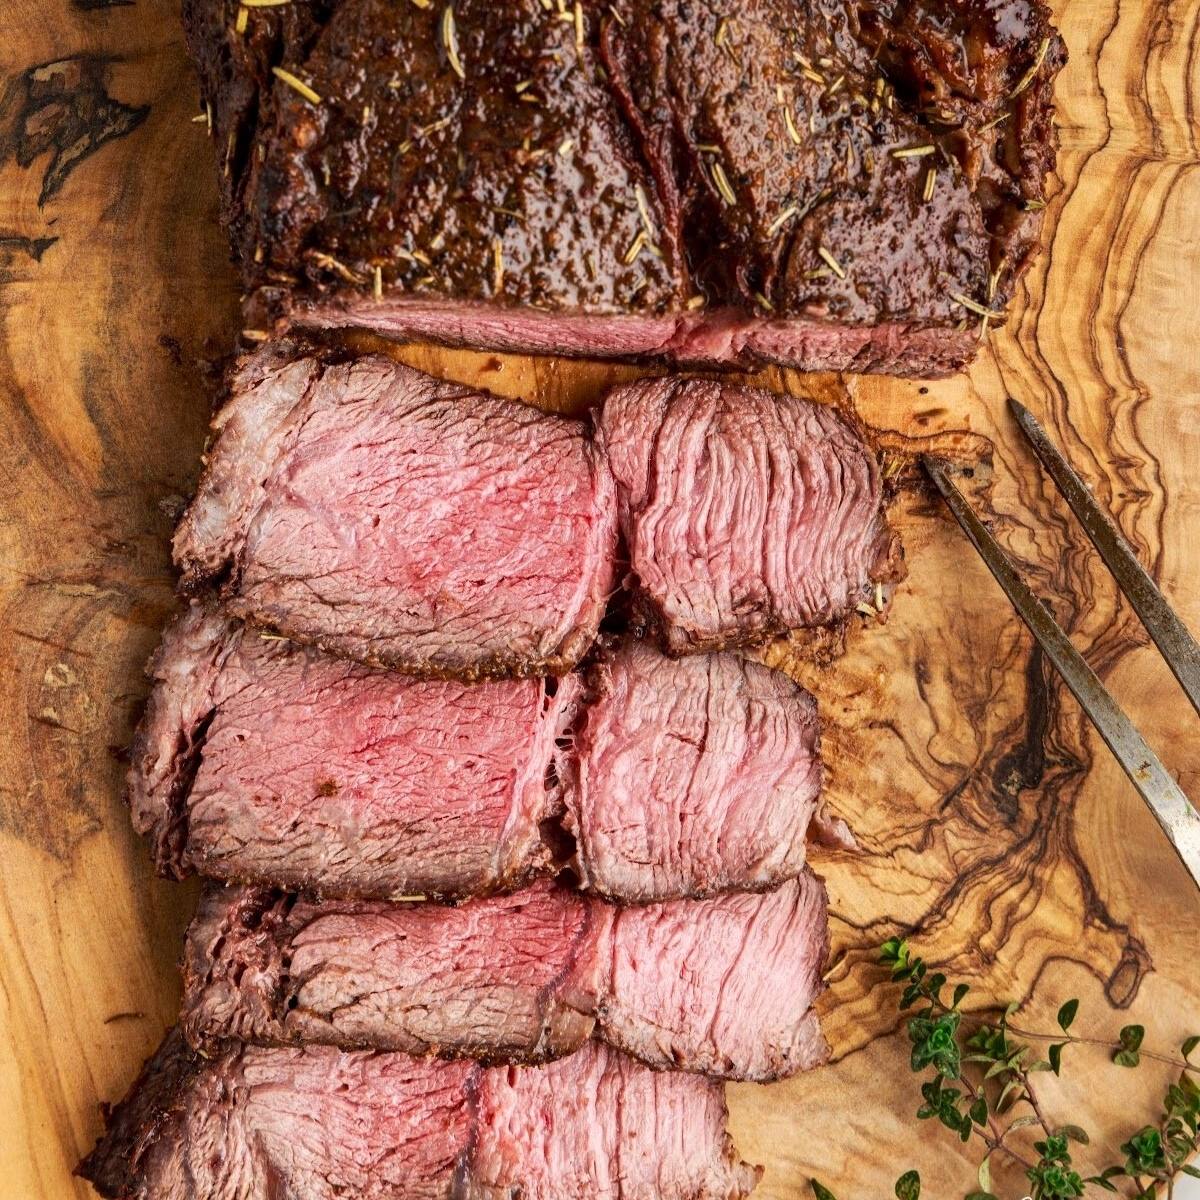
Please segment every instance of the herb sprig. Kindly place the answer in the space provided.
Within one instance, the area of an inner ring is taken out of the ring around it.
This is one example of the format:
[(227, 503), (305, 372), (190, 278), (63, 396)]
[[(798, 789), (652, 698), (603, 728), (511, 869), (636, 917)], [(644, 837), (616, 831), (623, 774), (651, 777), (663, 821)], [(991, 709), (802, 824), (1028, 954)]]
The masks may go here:
[[(1024, 1170), (1031, 1200), (1075, 1200), (1094, 1188), (1140, 1200), (1154, 1200), (1161, 1186), (1171, 1198), (1176, 1180), (1182, 1173), (1200, 1179), (1200, 1170), (1187, 1161), (1200, 1149), (1200, 1066), (1190, 1059), (1200, 1045), (1200, 1034), (1184, 1039), (1178, 1056), (1144, 1049), (1144, 1026), (1124, 1025), (1115, 1040), (1071, 1034), (1080, 1001), (1071, 998), (1059, 1008), (1055, 1033), (1018, 1028), (1010, 1019), (1018, 1006), (1010, 1003), (996, 1020), (983, 1020), (965, 1015), (961, 1006), (971, 988), (959, 982), (945, 999), (948, 980), (941, 971), (931, 971), (903, 938), (883, 944), (879, 960), (904, 987), (898, 1003), (901, 1011), (914, 1010), (907, 1023), (912, 1071), (929, 1074), (921, 1086), (922, 1102), (916, 1113), (918, 1120), (936, 1120), (965, 1143), (977, 1138), (985, 1149), (978, 1170), (976, 1189), (966, 1193), (966, 1200), (993, 1200), (991, 1166), (994, 1156), (1006, 1157)], [(1064, 1051), (1074, 1045), (1104, 1046), (1117, 1066), (1135, 1069), (1144, 1057), (1177, 1068), (1179, 1077), (1166, 1090), (1160, 1115), (1119, 1145), (1120, 1161), (1084, 1178), (1072, 1163), (1071, 1145), (1089, 1143), (1089, 1134), (1076, 1124), (1054, 1122), (1044, 1107), (1033, 1078), (1040, 1072), (1061, 1073)], [(921, 1185), (918, 1172), (908, 1171), (895, 1182), (897, 1200), (919, 1200)], [(837, 1200), (825, 1185), (814, 1179), (810, 1181), (815, 1200)], [(1047, 1043), (1044, 1057), (1035, 1052), (1029, 1042)]]

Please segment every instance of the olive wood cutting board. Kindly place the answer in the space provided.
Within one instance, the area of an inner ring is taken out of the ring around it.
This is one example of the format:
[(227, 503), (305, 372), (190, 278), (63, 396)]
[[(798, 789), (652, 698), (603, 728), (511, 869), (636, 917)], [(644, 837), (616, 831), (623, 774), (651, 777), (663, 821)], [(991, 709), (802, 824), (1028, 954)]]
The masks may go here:
[[(915, 1165), (936, 1198), (972, 1191), (977, 1149), (912, 1116), (919, 1099), (891, 987), (883, 986), (872, 948), (900, 930), (981, 997), (1025, 1001), (1024, 1023), (1046, 1027), (1068, 994), (1083, 998), (1077, 1032), (1144, 1022), (1149, 1047), (1200, 1029), (1196, 893), (1160, 833), (965, 541), (906, 463), (928, 446), (980, 463), (972, 488), (1004, 544), (1186, 788), (1200, 796), (1200, 736), (1185, 700), (1059, 498), (1034, 468), (1004, 411), (1010, 393), (1041, 415), (1192, 627), (1200, 628), (1200, 3), (1074, 0), (1055, 6), (1072, 57), (1058, 84), (1059, 170), (1048, 211), (1049, 248), (1026, 279), (1005, 329), (993, 331), (966, 377), (933, 383), (765, 372), (765, 385), (839, 403), (875, 431), (904, 483), (893, 510), (911, 567), (885, 626), (854, 628), (842, 657), (816, 668), (801, 647), (775, 646), (769, 657), (810, 683), (821, 701), (831, 801), (858, 832), (860, 852), (817, 855), (832, 897), (833, 971), (821, 1005), (835, 1058), (827, 1069), (773, 1087), (731, 1086), (732, 1129), (744, 1156), (766, 1165), (761, 1200), (806, 1195), (814, 1173), (845, 1198), (890, 1197), (895, 1176)], [(8, 0), (0, 40), (0, 1193), (35, 1200), (90, 1194), (69, 1172), (101, 1128), (100, 1101), (117, 1099), (175, 1014), (179, 941), (195, 891), (156, 880), (119, 795), (123, 753), (146, 690), (141, 670), (173, 605), (167, 536), (197, 476), (216, 368), (237, 337), (238, 288), (216, 215), (215, 171), (173, 4), (144, 0)], [(580, 411), (633, 369), (413, 347), (401, 356), (424, 369), (559, 409)], [(1128, 1073), (1079, 1048), (1065, 1090), (1098, 1143), (1150, 1118), (1167, 1079), (1152, 1063)], [(998, 1178), (1004, 1194), (1021, 1195), (1020, 1180)]]

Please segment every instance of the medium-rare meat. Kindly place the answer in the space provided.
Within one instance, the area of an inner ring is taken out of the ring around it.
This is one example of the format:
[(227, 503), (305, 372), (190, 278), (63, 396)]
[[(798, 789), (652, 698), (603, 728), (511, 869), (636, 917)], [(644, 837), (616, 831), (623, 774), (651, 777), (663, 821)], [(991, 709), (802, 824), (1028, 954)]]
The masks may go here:
[(149, 837), (159, 871), (177, 878), (192, 874), (337, 896), (458, 898), (509, 890), (569, 864), (588, 888), (616, 900), (642, 902), (769, 887), (803, 868), (805, 831), (815, 818), (820, 776), (814, 702), (787, 677), (731, 653), (671, 660), (647, 644), (631, 641), (605, 652), (585, 682), (578, 672), (557, 680), (420, 680), (338, 659), (226, 618), (218, 609), (195, 601), (170, 627), (149, 667), (154, 686), (132, 750), (128, 792), (135, 827)]
[(244, 359), (232, 377), (232, 396), (215, 420), (215, 440), (200, 487), (175, 536), (175, 553), (186, 589), (217, 582), (232, 613), (347, 657), (425, 675), (461, 677), (565, 672), (580, 658), (595, 636), (612, 580), (616, 530), (611, 477), (582, 424), (422, 374), (377, 354), (346, 358), (283, 341)]
[(207, 1052), (226, 1038), (267, 1045), (316, 1043), (498, 1061), (542, 1061), (574, 1052), (592, 1035), (597, 972), (594, 949), (606, 909), (561, 886), (542, 882), (514, 895), (469, 901), (460, 906), (361, 900), (312, 900), (259, 888), (208, 886), (188, 931), (183, 960), (184, 992), (181, 1023), (189, 1043)]
[(814, 698), (785, 675), (730, 652), (671, 659), (646, 643), (629, 640), (590, 671), (589, 702), (576, 732), (565, 778), (566, 826), (575, 840), (575, 866), (583, 885), (605, 896), (641, 901), (768, 887), (799, 873), (805, 861), (807, 828), (817, 812), (821, 781), (818, 720)]
[(617, 388), (606, 396), (597, 434), (616, 478), (621, 522), (641, 610), (673, 655), (757, 642), (792, 629), (836, 621), (857, 604), (875, 600), (875, 584), (897, 578), (902, 571), (899, 544), (881, 516), (881, 477), (875, 455), (830, 407), (725, 382), (655, 378)]
[(317, 1045), (300, 1049), (231, 1048), (207, 1060), (193, 1054), (173, 1030), (109, 1120), (107, 1132), (77, 1171), (111, 1200), (446, 1200), (691, 1200), (738, 1200), (754, 1187), (760, 1172), (739, 1159), (725, 1129), (726, 1110), (720, 1086), (686, 1074), (653, 1072), (597, 1044), (544, 1069), (484, 1068), (474, 1063), (415, 1059), (393, 1053), (345, 1052)]
[(190, 1043), (209, 1052), (225, 1038), (275, 1045), (313, 1042), (498, 1061), (537, 1061), (572, 1053), (592, 1034), (652, 1065), (736, 1079), (768, 1080), (787, 1076), (824, 1061), (828, 1051), (810, 1004), (818, 991), (828, 943), (826, 896), (822, 883), (808, 872), (773, 892), (622, 908), (543, 882), (513, 896), (472, 901), (457, 908), (375, 901), (314, 901), (252, 888), (209, 888), (189, 931), (184, 960), (183, 1026)]
[(1054, 153), (1051, 85), (1066, 55), (1040, 1), (750, 0), (730, 10), (696, 0), (586, 0), (563, 12), (534, 0), (457, 0), (454, 5), (335, 0), (255, 9), (239, 23), (237, 0), (184, 0), (184, 21), (212, 120), (228, 223), (257, 309), (314, 325), (357, 325), (393, 335), (515, 350), (745, 365), (767, 360), (805, 368), (936, 374), (956, 369), (973, 355), (982, 325), (1001, 315), (1036, 247)]
[(128, 788), (134, 825), (151, 840), (159, 870), (179, 878), (188, 873), (353, 894), (463, 896), (516, 886), (550, 864), (540, 825), (557, 810), (558, 741), (574, 710), (578, 678), (498, 680), (471, 685), (451, 680), (420, 680), (347, 662), (228, 621), (212, 609), (195, 602), (168, 630), (149, 670), (156, 683), (133, 748)]
[(762, 1171), (741, 1161), (725, 1129), (726, 1109), (722, 1087), (683, 1073), (652, 1071), (597, 1043), (567, 1059), (544, 1068), (494, 1069), (485, 1073), (478, 1097), (479, 1142), (470, 1159), (468, 1200), (695, 1200), (736, 1200), (752, 1191)]

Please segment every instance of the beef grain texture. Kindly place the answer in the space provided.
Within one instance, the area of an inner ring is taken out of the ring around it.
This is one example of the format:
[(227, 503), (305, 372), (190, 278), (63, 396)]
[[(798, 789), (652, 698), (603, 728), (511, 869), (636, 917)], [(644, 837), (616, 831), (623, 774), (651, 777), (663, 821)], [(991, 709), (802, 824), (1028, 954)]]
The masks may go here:
[(155, 684), (131, 753), (128, 792), (135, 828), (149, 836), (159, 870), (178, 879), (190, 873), (351, 894), (460, 896), (510, 888), (551, 865), (540, 827), (560, 806), (547, 777), (558, 774), (558, 738), (571, 718), (580, 682), (572, 675), (551, 690), (542, 679), (499, 680), (470, 685), (448, 680), (417, 680), (332, 658), (228, 621), (212, 609), (195, 602), (169, 628), (149, 668)]
[(808, 872), (771, 893), (621, 908), (545, 881), (515, 895), (469, 902), (457, 908), (375, 901), (313, 901), (259, 889), (209, 887), (185, 943), (182, 1027), (191, 1045), (207, 1053), (228, 1039), (270, 1045), (317, 1043), (499, 1061), (536, 1062), (571, 1054), (593, 1033), (656, 1068), (672, 1068), (732, 1079), (773, 1080), (823, 1063), (829, 1053), (810, 1005), (819, 989), (828, 943), (826, 896), (822, 882)]
[[(388, 335), (510, 350), (743, 365), (772, 361), (803, 368), (936, 375), (960, 368), (978, 346), (979, 307), (1002, 311), (1035, 251), (1054, 152), (1052, 85), (1066, 53), (1040, 0), (746, 0), (732, 16), (701, 0), (582, 0), (578, 24), (533, 0), (456, 0), (449, 25), (442, 5), (395, 4), (393, 0), (323, 0), (262, 10), (238, 33), (235, 0), (184, 0), (185, 29), (211, 115), (228, 222), (257, 311), (320, 326), (364, 326)], [(300, 79), (318, 101), (271, 73), (276, 67)]]
[(604, 896), (639, 902), (771, 887), (803, 869), (809, 825), (817, 815), (822, 778), (816, 705), (812, 696), (785, 675), (729, 652), (670, 659), (648, 644), (630, 640), (601, 659), (589, 673), (588, 697), (565, 768), (566, 827), (575, 841), (575, 869), (583, 886)]
[(739, 1200), (753, 1188), (761, 1172), (740, 1160), (724, 1128), (726, 1110), (720, 1086), (686, 1074), (653, 1072), (596, 1043), (547, 1069), (484, 1068), (474, 1063), (414, 1059), (397, 1053), (349, 1052), (318, 1046), (295, 1049), (232, 1048), (206, 1061), (190, 1052), (177, 1031), (170, 1033), (124, 1101), (110, 1115), (107, 1132), (77, 1170), (104, 1196), (119, 1200), (392, 1200), (622, 1200)]
[(566, 672), (595, 637), (612, 581), (615, 531), (611, 476), (581, 424), (432, 377), (374, 354), (344, 360), (284, 340), (243, 360), (232, 377), (231, 398), (214, 421), (215, 439), (197, 495), (183, 517), (173, 545), (185, 589), (216, 582), (233, 613), (338, 654), (420, 675), (465, 678)]
[(484, 681), (417, 680), (338, 659), (228, 620), (215, 608), (195, 601), (168, 629), (148, 671), (155, 683), (131, 752), (127, 791), (135, 828), (148, 837), (159, 871), (350, 897), (431, 896), (452, 899), (509, 890), (570, 864), (590, 890), (623, 902), (663, 900), (769, 887), (803, 869), (806, 829), (845, 834), (816, 808), (821, 777), (813, 699), (786, 677), (730, 653), (670, 660), (648, 644), (631, 641), (607, 650), (585, 682), (577, 672), (551, 684), (539, 679)]
[(731, 383), (678, 379), (649, 379), (614, 389), (605, 399), (597, 434), (616, 479), (620, 517), (640, 609), (673, 655), (762, 642), (795, 628), (836, 622), (859, 602), (871, 601), (874, 583), (897, 579), (903, 572), (899, 544), (882, 517), (880, 472), (874, 454), (831, 408)]

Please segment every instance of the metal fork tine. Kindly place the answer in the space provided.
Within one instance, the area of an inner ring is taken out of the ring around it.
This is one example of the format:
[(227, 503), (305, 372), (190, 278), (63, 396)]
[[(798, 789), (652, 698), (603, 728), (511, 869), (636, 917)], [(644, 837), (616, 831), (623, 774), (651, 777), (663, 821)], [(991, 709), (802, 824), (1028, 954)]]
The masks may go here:
[(1020, 428), (1129, 601), (1197, 712), (1200, 713), (1200, 647), (1171, 607), (1157, 585), (1141, 565), (1130, 546), (1111, 519), (1100, 507), (1085, 484), (1052, 442), (1043, 427), (1027, 408), (1011, 397), (1008, 404)]
[(1196, 884), (1200, 888), (1200, 815), (1047, 609), (1028, 588), (1000, 546), (941, 467), (927, 457), (921, 462), (951, 511), (1034, 636), (1149, 807)]

